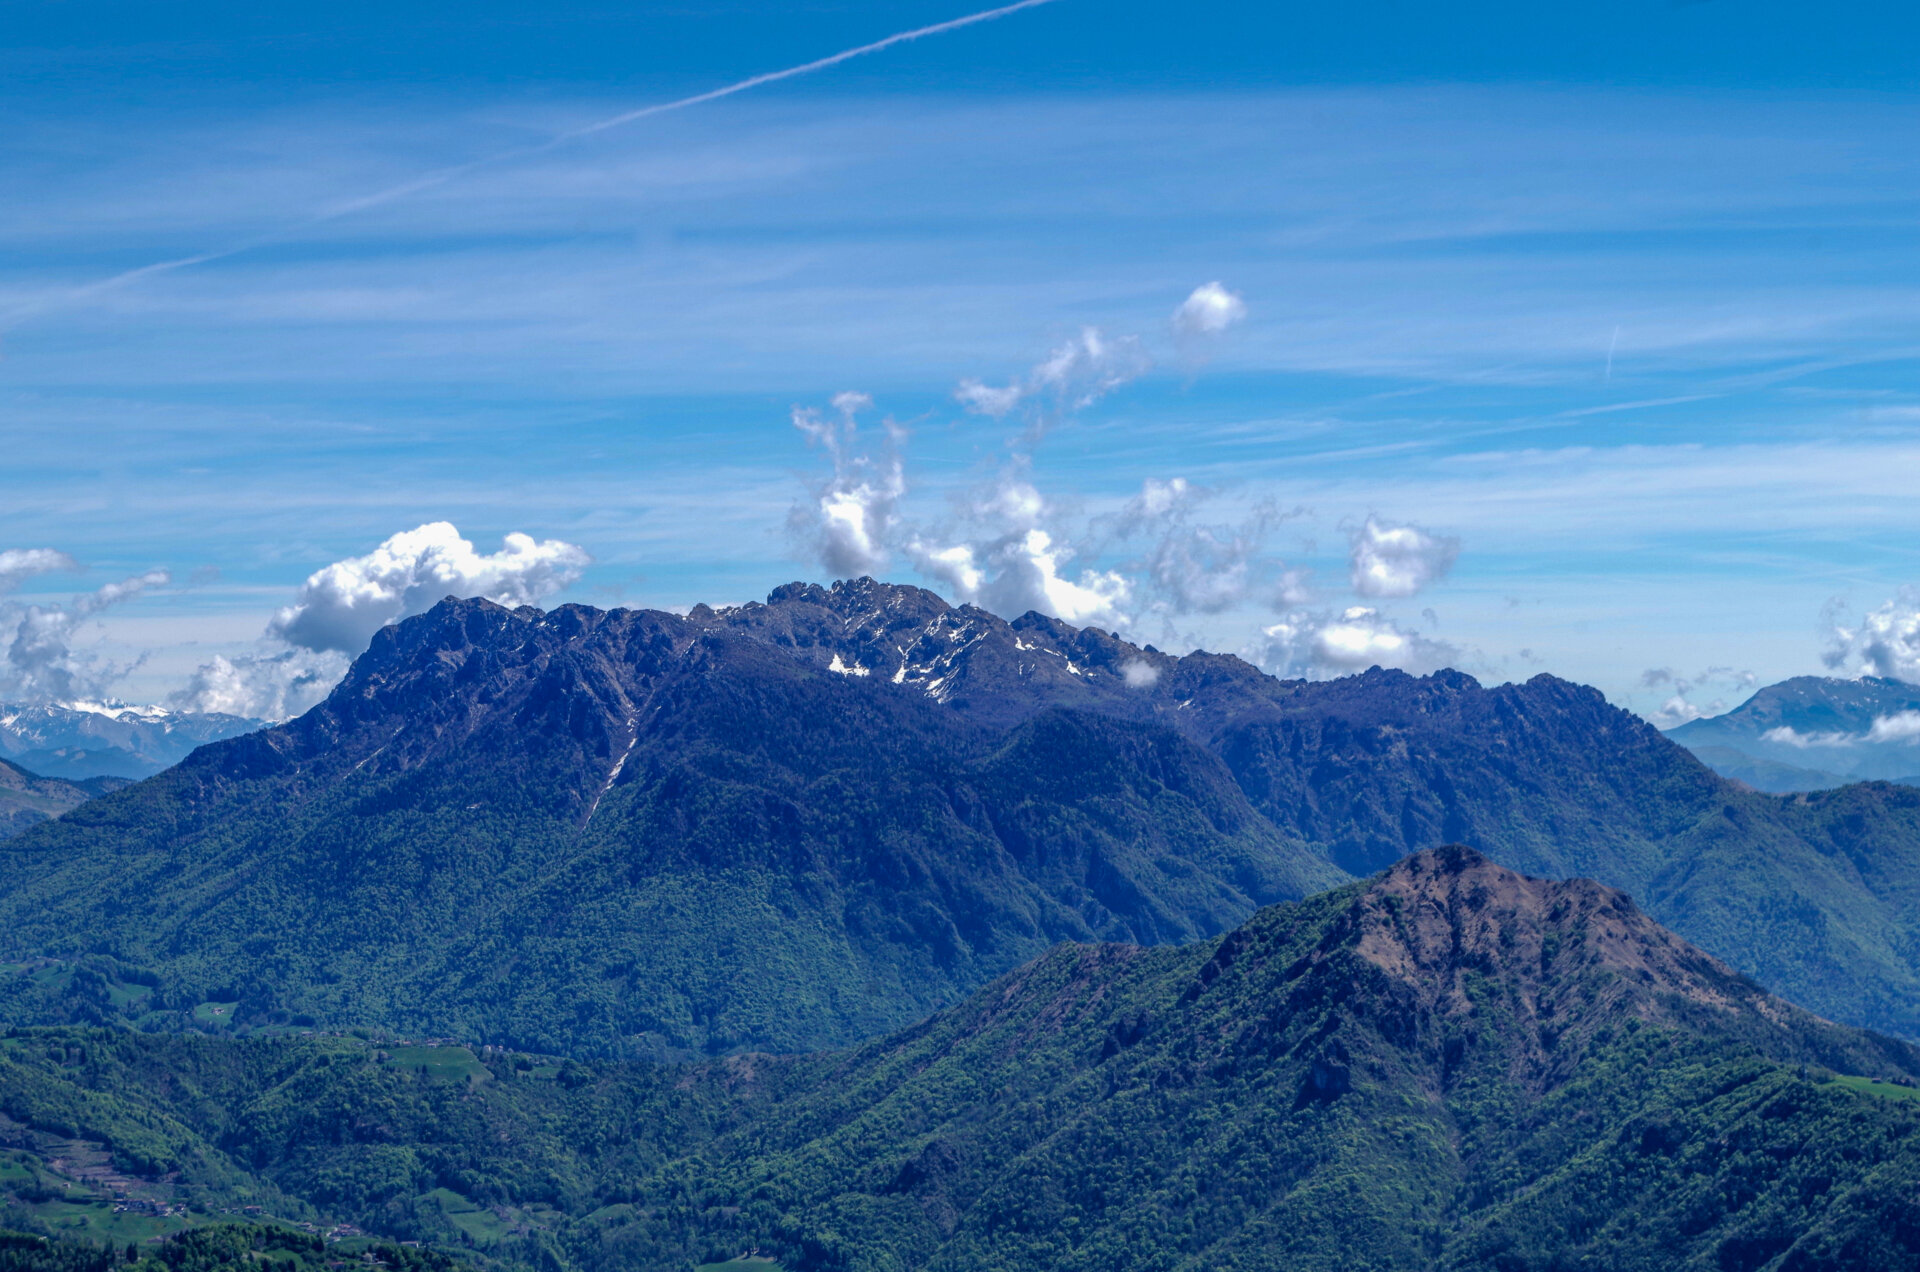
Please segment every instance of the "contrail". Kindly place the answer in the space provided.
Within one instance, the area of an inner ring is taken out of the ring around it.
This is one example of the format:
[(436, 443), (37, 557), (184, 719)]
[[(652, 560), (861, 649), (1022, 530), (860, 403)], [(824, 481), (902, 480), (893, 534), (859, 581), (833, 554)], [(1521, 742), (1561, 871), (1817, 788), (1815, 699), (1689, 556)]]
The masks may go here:
[[(795, 66), (762, 74), (684, 98), (631, 110), (561, 132), (543, 142), (510, 148), (465, 163), (432, 170), (403, 183), (329, 207), (275, 231), (227, 247), (149, 264), (67, 290), (59, 299), (68, 303), (83, 300), (145, 278), (235, 256), (319, 225), (441, 185), (480, 169), (542, 153), (578, 139), (651, 117), (688, 108), (817, 71), (919, 39), (939, 35), (1052, 3), (1057, 0), (1020, 0), (1010, 4), (899, 33)], [(52, 301), (15, 310), (8, 321), (15, 321), (56, 306)]]

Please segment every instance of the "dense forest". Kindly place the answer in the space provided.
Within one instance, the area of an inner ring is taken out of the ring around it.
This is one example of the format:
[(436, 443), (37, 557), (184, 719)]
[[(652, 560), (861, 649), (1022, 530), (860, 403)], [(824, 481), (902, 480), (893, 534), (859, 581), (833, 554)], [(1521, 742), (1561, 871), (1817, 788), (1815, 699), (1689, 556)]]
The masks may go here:
[(682, 1269), (756, 1253), (797, 1269), (1535, 1269), (1886, 1269), (1920, 1261), (1920, 1054), (1906, 1044), (1832, 1025), (1789, 1006), (1654, 924), (1622, 895), (1593, 884), (1529, 880), (1461, 849), (1421, 854), (1372, 881), (1263, 911), (1225, 936), (1183, 946), (1065, 945), (925, 1022), (850, 1050), (801, 1056), (738, 1055), (687, 1066), (557, 1059), (507, 1050), (348, 1036), (254, 1041), (96, 1029), (16, 1029), (0, 1042), (0, 1127), (19, 1171), (93, 1144), (130, 1182), (204, 1214), (242, 1207), (466, 1251), (483, 1266)]

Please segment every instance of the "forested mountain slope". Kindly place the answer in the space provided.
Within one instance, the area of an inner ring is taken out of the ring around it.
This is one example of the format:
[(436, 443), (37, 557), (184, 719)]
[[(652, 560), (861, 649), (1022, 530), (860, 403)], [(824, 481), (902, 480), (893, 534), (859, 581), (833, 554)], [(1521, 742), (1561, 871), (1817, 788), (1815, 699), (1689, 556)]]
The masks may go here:
[(507, 1265), (571, 1270), (680, 1269), (757, 1248), (789, 1272), (1078, 1268), (1098, 1272), (1600, 1269), (1610, 1272), (1878, 1272), (1920, 1264), (1920, 1055), (1907, 1045), (1826, 1023), (1773, 997), (1650, 921), (1621, 894), (1591, 883), (1529, 880), (1458, 847), (1418, 855), (1369, 882), (1263, 911), (1228, 935), (1190, 946), (1065, 945), (922, 1024), (848, 1051), (803, 1057), (733, 1056), (688, 1068), (547, 1061), (514, 1053), (330, 1038), (274, 1042), (31, 1029), (0, 1040), (0, 1102), (26, 1163), (42, 1173), (55, 1146), (96, 1145), (145, 1187), (214, 1208), (245, 1195), (289, 1217), (346, 1218), (386, 1235), (453, 1243)]
[(377, 1024), (581, 1054), (786, 1049), (849, 1042), (941, 1006), (1058, 940), (1184, 941), (1227, 929), (1265, 902), (1302, 896), (1438, 843), (1462, 841), (1536, 875), (1590, 876), (1633, 893), (1663, 922), (1788, 997), (1834, 1018), (1920, 1037), (1920, 791), (1873, 784), (1787, 801), (1738, 788), (1593, 690), (1550, 678), (1486, 689), (1459, 672), (1279, 682), (1232, 656), (1172, 656), (1032, 614), (1011, 623), (918, 589), (859, 581), (778, 589), (767, 604), (673, 614), (566, 607), (545, 613), (454, 600), (381, 633), (328, 701), (296, 722), (206, 747), (175, 769), (12, 840), (0, 854), (0, 955), (32, 973), (0, 981), (0, 1011), (22, 1021), (136, 1016), (155, 1028), (234, 1002), (229, 1021)]
[[(205, 1001), (238, 1002), (235, 1020), (312, 1018), (480, 1036), (546, 1050), (667, 1051), (827, 1045), (893, 1027), (955, 998), (1062, 939), (1182, 940), (1224, 931), (1261, 903), (1313, 893), (1344, 876), (1254, 813), (1220, 761), (1174, 732), (1063, 709), (1040, 711), (1009, 731), (983, 730), (914, 690), (816, 669), (763, 642), (661, 613), (564, 609), (550, 615), (453, 602), (381, 634), (327, 703), (288, 725), (203, 748), (176, 768), (10, 844), (0, 867), (0, 928), (17, 959), (102, 951), (150, 977), (141, 1008), (179, 1013)], [(16, 999), (16, 1019), (42, 1009)]]

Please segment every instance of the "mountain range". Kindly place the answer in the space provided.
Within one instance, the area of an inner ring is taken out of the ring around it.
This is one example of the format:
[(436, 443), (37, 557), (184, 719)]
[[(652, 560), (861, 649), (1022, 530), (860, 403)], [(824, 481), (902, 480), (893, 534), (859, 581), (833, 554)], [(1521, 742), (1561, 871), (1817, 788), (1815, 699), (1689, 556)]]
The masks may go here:
[(264, 721), (226, 714), (177, 710), (166, 707), (87, 702), (60, 704), (0, 704), (0, 758), (43, 777), (80, 781), (93, 777), (143, 778), (159, 772), (185, 758), (196, 746), (262, 728)]
[(1720, 772), (1761, 790), (1779, 793), (1829, 789), (1864, 780), (1887, 780), (1920, 787), (1920, 686), (1889, 678), (1868, 676), (1850, 680), (1828, 677), (1797, 677), (1762, 688), (1731, 712), (1686, 722), (1667, 734)]
[(1457, 846), (1415, 855), (1370, 880), (1260, 911), (1230, 933), (1183, 945), (1065, 944), (924, 1021), (848, 1050), (801, 1056), (737, 1055), (685, 1065), (560, 1060), (503, 1049), (353, 1035), (253, 1041), (82, 1028), (14, 1030), (0, 1040), (0, 1134), (10, 1155), (0, 1219), (29, 1225), (58, 1209), (69, 1229), (111, 1219), (69, 1173), (81, 1161), (135, 1205), (255, 1212), (452, 1247), (491, 1267), (826, 1272), (1029, 1270), (1492, 1272), (1580, 1268), (1627, 1272), (1881, 1272), (1920, 1265), (1920, 1051), (1793, 1008), (1654, 923), (1623, 894), (1590, 882), (1530, 879)]
[(1595, 691), (1546, 676), (1490, 689), (1455, 671), (1420, 678), (1379, 670), (1333, 682), (1278, 681), (1232, 656), (1178, 656), (1033, 614), (1010, 622), (913, 588), (858, 581), (779, 588), (764, 604), (672, 614), (567, 606), (548, 612), (453, 599), (380, 633), (326, 702), (296, 721), (203, 746), (175, 768), (13, 837), (0, 852), (0, 928), (18, 975), (0, 978), (5, 1019), (137, 1021), (143, 1028), (380, 1026), (468, 1037), (541, 1052), (669, 1057), (843, 1045), (923, 1017), (1062, 941), (1171, 945), (1220, 935), (1265, 905), (1309, 896), (1440, 843), (1466, 843), (1529, 875), (1593, 878), (1633, 893), (1658, 920), (1774, 990), (1832, 1019), (1920, 1037), (1920, 791), (1875, 783), (1781, 800), (1728, 781)]
[(129, 784), (129, 779), (113, 777), (93, 777), (76, 782), (40, 776), (0, 759), (0, 839), (8, 838), (34, 825), (54, 818), (87, 800)]

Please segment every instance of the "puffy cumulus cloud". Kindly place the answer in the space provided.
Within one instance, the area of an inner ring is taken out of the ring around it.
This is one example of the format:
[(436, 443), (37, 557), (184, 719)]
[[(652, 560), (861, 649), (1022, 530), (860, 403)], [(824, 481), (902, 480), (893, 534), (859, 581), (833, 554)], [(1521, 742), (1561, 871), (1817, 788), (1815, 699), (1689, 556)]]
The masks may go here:
[(1159, 682), (1161, 675), (1160, 669), (1145, 660), (1135, 659), (1124, 663), (1121, 670), (1124, 682), (1129, 688), (1145, 690), (1154, 687)]
[(832, 416), (810, 408), (795, 408), (791, 421), (809, 442), (826, 453), (832, 464), (831, 475), (811, 489), (807, 503), (796, 506), (789, 515), (789, 528), (828, 571), (841, 577), (878, 573), (890, 558), (889, 541), (897, 526), (897, 505), (906, 491), (903, 451), (905, 432), (890, 420), (883, 421), (883, 447), (878, 455), (861, 453), (857, 416), (873, 404), (865, 394), (843, 393), (834, 397)]
[(1068, 568), (1081, 552), (1060, 530), (1060, 515), (1026, 476), (1027, 461), (1017, 457), (989, 484), (970, 493), (963, 502), (957, 523), (943, 531), (917, 531), (906, 544), (906, 553), (916, 569), (958, 602), (975, 604), (1009, 618), (1034, 610), (1074, 624), (1128, 625), (1133, 584), (1117, 571)]
[[(164, 569), (155, 569), (104, 585), (92, 592), (77, 596), (65, 605), (12, 605), (0, 611), (0, 631), (11, 629), (4, 668), (0, 668), (0, 685), (8, 697), (23, 701), (70, 702), (101, 698), (112, 683), (126, 675), (131, 667), (107, 662), (73, 648), (75, 636), (88, 620), (151, 589), (169, 584), (172, 576)], [(74, 568), (70, 558), (43, 549), (27, 553), (5, 555), (15, 558), (13, 587), (21, 576), (51, 569)]]
[(169, 705), (182, 710), (223, 713), (257, 719), (282, 720), (301, 714), (320, 702), (345, 673), (350, 662), (344, 653), (286, 649), (277, 652), (229, 657), (219, 656), (198, 668), (184, 688), (170, 696)]
[(537, 541), (522, 532), (507, 535), (499, 552), (480, 555), (452, 524), (442, 520), (394, 535), (368, 554), (339, 561), (312, 574), (301, 587), (293, 604), (279, 610), (269, 624), (268, 636), (300, 649), (357, 655), (381, 627), (427, 609), (447, 596), (482, 597), (507, 605), (533, 604), (553, 595), (577, 579), (592, 559), (582, 548), (557, 540)]
[(1460, 552), (1458, 539), (1432, 535), (1412, 525), (1391, 525), (1369, 515), (1361, 526), (1352, 532), (1349, 558), (1351, 586), (1357, 595), (1367, 598), (1409, 598), (1446, 576)]
[(1062, 414), (1086, 407), (1147, 371), (1152, 362), (1137, 339), (1130, 337), (1113, 338), (1090, 326), (1056, 347), (1023, 378), (997, 388), (973, 377), (961, 381), (953, 395), (968, 411), (998, 419), (1024, 406), (1036, 412), (1033, 425), (1038, 430)]
[[(1758, 684), (1758, 677), (1753, 671), (1715, 665), (1693, 674), (1683, 674), (1667, 667), (1649, 669), (1642, 673), (1640, 684), (1644, 689), (1669, 691), (1662, 705), (1648, 717), (1661, 730), (1671, 729), (1696, 719), (1724, 714), (1731, 706), (1728, 697), (1742, 697), (1751, 693)], [(1694, 702), (1694, 694), (1715, 693), (1715, 697), (1703, 702)]]
[(1920, 589), (1909, 586), (1855, 623), (1839, 601), (1829, 605), (1825, 616), (1829, 627), (1829, 644), (1822, 658), (1829, 668), (1920, 683)]
[(1197, 287), (1172, 314), (1172, 325), (1177, 335), (1189, 338), (1217, 335), (1242, 320), (1247, 312), (1243, 298), (1216, 280)]
[(1424, 674), (1456, 663), (1463, 653), (1457, 646), (1399, 626), (1391, 619), (1370, 607), (1350, 607), (1338, 614), (1296, 612), (1265, 628), (1247, 652), (1247, 658), (1274, 674), (1288, 678), (1319, 678), (1349, 674), (1377, 666)]
[(909, 544), (909, 553), (920, 572), (943, 586), (951, 600), (976, 605), (1009, 618), (1035, 610), (1075, 625), (1128, 626), (1132, 584), (1116, 571), (1083, 570), (1073, 578), (1065, 572), (1076, 553), (1043, 528), (1033, 527), (980, 542), (943, 544), (916, 539)]

